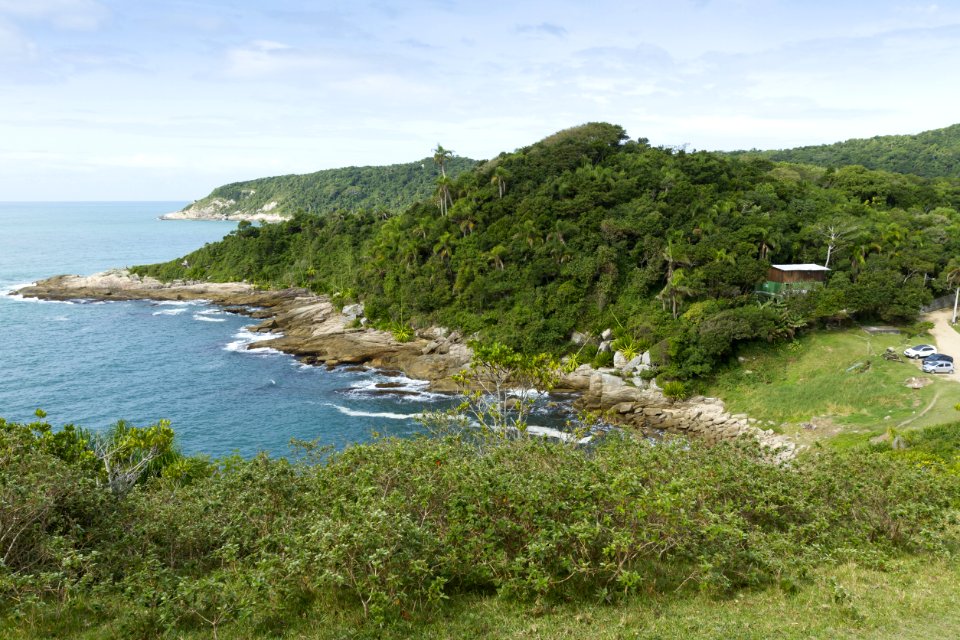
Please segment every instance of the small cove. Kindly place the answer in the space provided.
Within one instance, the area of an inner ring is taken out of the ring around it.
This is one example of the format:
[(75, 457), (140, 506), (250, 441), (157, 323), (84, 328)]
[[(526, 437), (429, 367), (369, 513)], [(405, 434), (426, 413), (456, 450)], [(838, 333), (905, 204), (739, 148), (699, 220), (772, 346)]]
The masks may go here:
[[(0, 362), (6, 374), (0, 382), (0, 417), (28, 421), (36, 408), (43, 408), (54, 425), (70, 422), (98, 430), (121, 418), (140, 425), (170, 418), (185, 452), (220, 456), (235, 452), (248, 456), (264, 449), (274, 454), (286, 454), (291, 437), (339, 447), (369, 438), (372, 432), (402, 436), (419, 430), (416, 414), (445, 406), (450, 398), (426, 392), (417, 381), (365, 371), (335, 370), (304, 366), (291, 357), (268, 350), (245, 350), (244, 345), (256, 338), (244, 329), (252, 320), (201, 302), (178, 304), (145, 302), (67, 303), (27, 301), (4, 295), (0, 301), (0, 322), (4, 328), (0, 344)], [(156, 216), (180, 208), (183, 203), (0, 203), (0, 291), (58, 273), (90, 273), (108, 268), (171, 259), (221, 237), (236, 225), (222, 222), (160, 222)]]

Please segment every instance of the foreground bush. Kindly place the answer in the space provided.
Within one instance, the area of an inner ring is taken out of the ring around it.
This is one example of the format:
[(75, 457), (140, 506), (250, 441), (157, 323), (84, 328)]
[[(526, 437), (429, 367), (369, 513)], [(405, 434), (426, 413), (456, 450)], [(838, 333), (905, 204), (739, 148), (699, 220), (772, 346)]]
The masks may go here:
[[(730, 444), (709, 448), (685, 440), (654, 445), (615, 435), (586, 451), (536, 438), (477, 443), (456, 437), (382, 441), (296, 462), (265, 457), (222, 460), (213, 475), (165, 477), (162, 473), (119, 498), (94, 482), (96, 470), (33, 443), (14, 425), (0, 423), (0, 553), (35, 561), (0, 564), (0, 590), (5, 615), (52, 622), (74, 607), (88, 618), (112, 618), (120, 636), (149, 636), (166, 630), (213, 629), (240, 619), (267, 631), (306, 611), (350, 612), (373, 623), (434, 614), (443, 600), (467, 593), (488, 593), (522, 601), (611, 600), (635, 591), (671, 593), (693, 588), (713, 592), (798, 581), (817, 563), (854, 558), (880, 559), (893, 553), (945, 551), (954, 543), (948, 521), (959, 496), (956, 477), (934, 467), (868, 451), (812, 455), (788, 468), (771, 465), (751, 446)], [(30, 525), (30, 548), (10, 544), (11, 524), (39, 510), (44, 514)]]

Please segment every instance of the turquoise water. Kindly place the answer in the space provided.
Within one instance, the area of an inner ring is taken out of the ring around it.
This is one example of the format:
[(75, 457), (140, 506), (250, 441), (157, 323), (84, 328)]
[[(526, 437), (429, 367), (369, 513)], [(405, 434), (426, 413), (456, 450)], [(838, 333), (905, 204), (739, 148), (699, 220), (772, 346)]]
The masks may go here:
[[(289, 356), (266, 350), (247, 351), (240, 347), (256, 337), (243, 329), (252, 321), (205, 304), (133, 302), (81, 303), (37, 302), (0, 294), (0, 417), (28, 421), (36, 408), (44, 408), (52, 424), (72, 423), (99, 430), (121, 418), (139, 425), (170, 418), (184, 452), (220, 455), (237, 452), (248, 456), (262, 450), (281, 455), (289, 452), (288, 443), (292, 437), (338, 446), (368, 439), (372, 431), (403, 436), (417, 430), (416, 413), (443, 405), (446, 397), (424, 392), (420, 383), (404, 378), (387, 378), (373, 372), (344, 372), (304, 366)], [(110, 268), (170, 260), (221, 237), (236, 225), (228, 222), (158, 221), (157, 215), (182, 208), (183, 202), (107, 203), (0, 203), (0, 291), (62, 273), (88, 274)], [(373, 384), (395, 380), (414, 395), (400, 397), (379, 395)]]

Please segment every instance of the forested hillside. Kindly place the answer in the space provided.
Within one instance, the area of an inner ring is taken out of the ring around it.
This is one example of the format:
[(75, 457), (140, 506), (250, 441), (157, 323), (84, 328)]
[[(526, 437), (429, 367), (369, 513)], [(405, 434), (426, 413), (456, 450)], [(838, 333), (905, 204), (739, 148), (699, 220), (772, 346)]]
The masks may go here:
[[(435, 185), (436, 194), (385, 220), (371, 211), (327, 216), (301, 213), (287, 223), (258, 227), (245, 223), (221, 242), (209, 245), (180, 260), (136, 269), (166, 279), (248, 280), (272, 286), (297, 285), (365, 302), (370, 318), (416, 325), (443, 324), (527, 350), (570, 351), (570, 333), (614, 328), (624, 343), (640, 349), (651, 347), (666, 377), (686, 378), (708, 373), (743, 341), (785, 339), (806, 328), (858, 319), (913, 321), (923, 303), (951, 288), (960, 272), (952, 257), (960, 255), (960, 183), (865, 169), (858, 166), (827, 169), (704, 152), (693, 153), (649, 146), (645, 139), (630, 140), (619, 126), (595, 122), (564, 131)], [(758, 298), (754, 293), (772, 263), (827, 263), (831, 271), (825, 287), (778, 302)], [(587, 347), (578, 356), (602, 365), (608, 354), (596, 355)]]
[[(298, 209), (308, 212), (375, 210), (397, 212), (430, 195), (441, 172), (430, 157), (416, 162), (383, 166), (350, 167), (326, 170), (308, 174), (295, 174), (264, 178), (227, 184), (216, 188), (206, 197), (187, 207), (201, 208), (216, 200), (235, 202), (223, 212), (252, 213), (264, 209), (284, 215), (291, 215)], [(452, 157), (446, 161), (445, 170), (451, 178), (474, 167), (477, 162), (468, 158)]]
[(759, 155), (772, 160), (810, 164), (826, 167), (839, 167), (849, 165), (861, 165), (868, 168), (929, 177), (960, 177), (960, 123), (945, 128), (928, 131), (913, 135), (899, 135), (877, 136), (867, 139), (853, 139), (828, 145), (808, 146), (791, 149), (764, 151), (736, 152), (740, 154)]

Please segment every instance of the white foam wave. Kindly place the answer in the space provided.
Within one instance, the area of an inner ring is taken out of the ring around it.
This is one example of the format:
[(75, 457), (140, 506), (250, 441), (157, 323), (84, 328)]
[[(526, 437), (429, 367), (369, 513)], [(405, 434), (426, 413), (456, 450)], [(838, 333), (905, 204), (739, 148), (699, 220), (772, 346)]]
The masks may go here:
[(267, 347), (254, 347), (246, 350), (246, 352), (258, 355), (286, 355), (281, 351), (273, 348)]
[(530, 425), (525, 429), (528, 433), (542, 437), (548, 437), (560, 440), (564, 442), (569, 442), (573, 441), (579, 444), (588, 444), (594, 436), (588, 435), (579, 439), (573, 434), (549, 427)]
[(535, 399), (547, 396), (549, 394), (544, 391), (539, 391), (534, 388), (525, 389), (523, 388), (513, 388), (508, 390), (509, 394), (520, 398), (529, 399)]
[[(369, 377), (365, 377), (352, 384), (346, 395), (357, 398), (368, 397), (372, 394), (386, 394), (395, 393), (397, 401), (429, 401), (447, 398), (447, 395), (428, 391), (429, 381), (410, 378), (404, 375), (392, 376), (384, 376), (376, 373)], [(386, 384), (390, 386), (377, 386)]]
[(235, 340), (225, 345), (223, 349), (227, 351), (242, 352), (246, 352), (253, 351), (261, 354), (268, 353), (282, 353), (274, 349), (267, 347), (256, 347), (248, 349), (247, 346), (255, 343), (280, 337), (282, 337), (283, 333), (255, 333), (246, 329), (242, 329), (234, 335)]
[(227, 321), (223, 318), (216, 318), (204, 315), (198, 314), (194, 314), (193, 317), (194, 320), (209, 322), (224, 322)]
[(26, 283), (10, 285), (6, 288), (0, 289), (0, 295), (5, 295), (10, 294), (21, 289), (29, 286), (33, 286), (37, 283), (32, 282), (30, 283)]
[(417, 413), (411, 414), (405, 414), (389, 412), (369, 412), (356, 410), (331, 403), (324, 403), (328, 406), (331, 406), (345, 415), (353, 417), (363, 417), (380, 418), (396, 420), (410, 420), (418, 418), (421, 414)]
[(213, 308), (212, 309), (208, 309), (198, 312), (198, 315), (221, 315), (224, 313), (221, 309)]
[(76, 301), (68, 300), (46, 300), (33, 297), (25, 297), (21, 294), (15, 294), (11, 293), (7, 298), (16, 301), (33, 303), (44, 304), (58, 304), (73, 305), (78, 303)]
[(202, 305), (209, 302), (205, 300), (198, 299), (196, 300), (171, 300), (157, 301), (153, 303), (156, 306), (173, 306), (182, 307)]
[(161, 316), (159, 315), (172, 316), (179, 315), (186, 312), (188, 308), (182, 307), (177, 307), (179, 308), (160, 310), (162, 311), (156, 311), (151, 314), (154, 316)]

